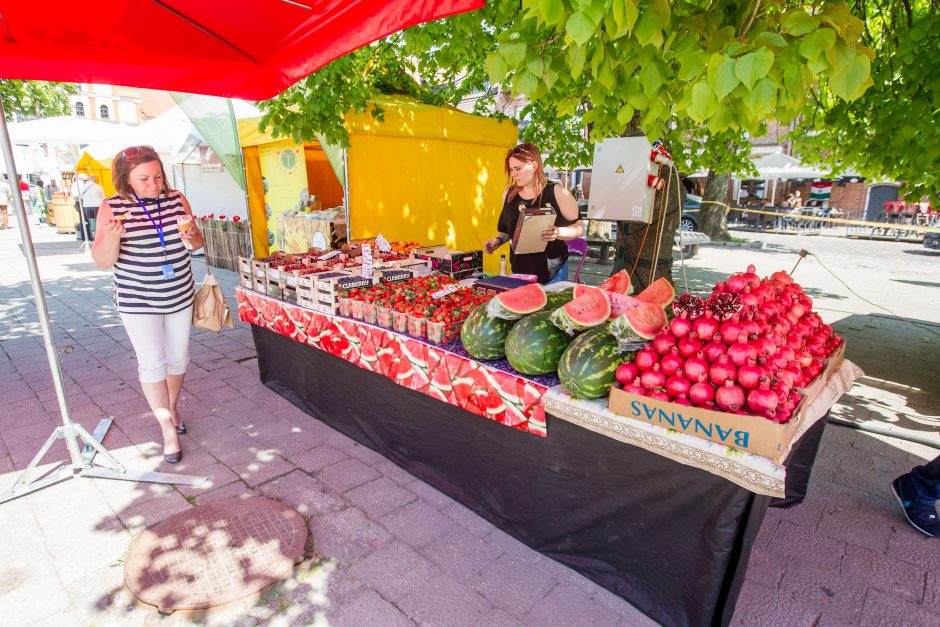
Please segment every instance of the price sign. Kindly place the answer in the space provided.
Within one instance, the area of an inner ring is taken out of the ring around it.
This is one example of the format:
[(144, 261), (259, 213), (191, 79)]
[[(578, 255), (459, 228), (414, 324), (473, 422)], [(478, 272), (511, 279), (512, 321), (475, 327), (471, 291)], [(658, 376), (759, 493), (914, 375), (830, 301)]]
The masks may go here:
[(373, 271), (373, 261), (372, 250), (368, 243), (364, 243), (361, 248), (362, 250), (362, 263), (361, 276), (365, 278), (371, 278)]
[(318, 257), (319, 260), (323, 260), (330, 259), (341, 254), (341, 250), (333, 250)]
[(439, 299), (447, 295), (455, 292), (459, 290), (459, 285), (454, 284), (435, 292), (431, 295), (434, 300)]
[(383, 234), (379, 233), (375, 239), (376, 245), (380, 252), (387, 253), (391, 251), (391, 245), (386, 239)]

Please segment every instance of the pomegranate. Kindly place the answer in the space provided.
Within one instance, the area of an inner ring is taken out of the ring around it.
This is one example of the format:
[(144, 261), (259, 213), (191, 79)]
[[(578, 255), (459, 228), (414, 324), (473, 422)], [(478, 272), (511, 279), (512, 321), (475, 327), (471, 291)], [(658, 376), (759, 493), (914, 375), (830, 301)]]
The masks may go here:
[(689, 392), (692, 384), (689, 380), (684, 377), (674, 375), (667, 378), (664, 386), (667, 392), (674, 398), (682, 396), (686, 396)]
[(739, 385), (743, 388), (749, 390), (757, 388), (761, 381), (766, 378), (764, 369), (751, 360), (749, 363), (742, 366), (738, 369), (736, 379)]
[(707, 378), (709, 371), (709, 364), (701, 357), (696, 356), (687, 359), (683, 365), (682, 370), (685, 377), (691, 381), (696, 382), (705, 380)]
[(760, 301), (758, 297), (750, 291), (750, 288), (745, 288), (745, 291), (741, 293), (741, 301), (743, 306), (747, 309), (751, 309), (757, 307)]
[(628, 362), (620, 365), (617, 369), (615, 375), (617, 382), (624, 386), (628, 385), (633, 383), (639, 375), (639, 369), (632, 363)]
[(743, 389), (736, 385), (733, 380), (728, 379), (723, 385), (719, 387), (715, 394), (715, 401), (718, 406), (724, 410), (736, 411), (742, 408), (745, 403), (745, 394)]
[(686, 398), (682, 396), (677, 396), (679, 397), (674, 398), (672, 402), (679, 405), (688, 406), (693, 406), (693, 403)]
[(669, 324), (669, 331), (675, 338), (680, 339), (688, 336), (692, 329), (692, 324), (686, 317), (675, 317)]
[(747, 343), (747, 339), (746, 335), (742, 333), (739, 337), (738, 342), (730, 345), (727, 350), (727, 355), (728, 359), (733, 365), (738, 367), (746, 365), (749, 361), (756, 360), (758, 354), (756, 349)]
[(648, 393), (648, 397), (657, 400), (668, 402), (672, 401), (672, 397), (664, 391), (660, 389), (654, 389)]
[(769, 388), (769, 382), (765, 380), (761, 383), (759, 388), (751, 390), (747, 395), (747, 404), (748, 408), (755, 412), (762, 414), (775, 412), (779, 403), (777, 394)]
[(647, 389), (662, 388), (666, 380), (666, 375), (661, 370), (659, 364), (655, 364), (652, 369), (644, 371), (640, 376), (640, 384)]
[(713, 341), (703, 346), (702, 355), (708, 363), (713, 363), (717, 362), (721, 355), (727, 354), (727, 346), (723, 343), (719, 341)]
[(706, 315), (694, 321), (692, 330), (701, 340), (706, 342), (710, 341), (719, 330), (719, 324), (708, 311)]
[(756, 273), (756, 267), (752, 264), (748, 266), (746, 271), (741, 276), (747, 281), (748, 285), (751, 289), (757, 288), (761, 283), (760, 277)]
[(623, 391), (632, 394), (644, 396), (647, 394), (647, 390), (641, 386), (634, 383), (623, 386)]
[(729, 345), (735, 343), (743, 331), (743, 329), (740, 323), (734, 319), (732, 319), (722, 323), (720, 329), (720, 335), (721, 339), (724, 343)]
[(736, 376), (736, 368), (728, 360), (728, 355), (722, 355), (717, 362), (712, 364), (709, 369), (708, 374), (710, 381), (717, 386), (723, 385), (726, 381), (730, 380), (734, 381)]
[(697, 406), (704, 406), (713, 402), (715, 395), (715, 390), (708, 382), (698, 382), (693, 384), (692, 384), (689, 390), (689, 399)]
[(702, 342), (692, 334), (680, 340), (677, 345), (678, 351), (681, 356), (686, 359), (695, 356), (702, 350), (703, 346)]
[(735, 293), (742, 293), (748, 284), (746, 279), (739, 274), (729, 277), (725, 283), (728, 292)]
[(785, 286), (793, 283), (792, 279), (789, 274), (783, 271), (776, 271), (771, 276), (771, 280), (781, 281)]
[(671, 335), (663, 332), (652, 339), (651, 346), (659, 355), (666, 355), (676, 346), (677, 342), (676, 338)]
[(649, 348), (645, 348), (637, 352), (633, 362), (640, 372), (652, 369), (654, 365), (659, 364), (660, 356), (655, 351)]
[(674, 348), (669, 354), (663, 356), (660, 362), (661, 369), (665, 374), (670, 376), (675, 374), (683, 367), (685, 360), (679, 355), (678, 350)]

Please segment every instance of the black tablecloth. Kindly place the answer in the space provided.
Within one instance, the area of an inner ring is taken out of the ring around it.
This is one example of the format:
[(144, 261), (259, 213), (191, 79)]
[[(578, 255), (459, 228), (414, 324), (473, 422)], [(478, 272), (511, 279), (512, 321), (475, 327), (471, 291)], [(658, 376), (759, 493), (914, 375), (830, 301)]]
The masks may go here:
[(753, 542), (771, 498), (754, 494), (710, 473), (616, 441), (548, 415), (548, 438), (520, 432), (405, 388), (336, 357), (258, 327), (253, 327), (262, 382), (306, 412), (381, 454), (464, 505), (534, 549), (570, 567), (622, 597), (655, 620), (666, 625), (727, 625), (731, 620)]

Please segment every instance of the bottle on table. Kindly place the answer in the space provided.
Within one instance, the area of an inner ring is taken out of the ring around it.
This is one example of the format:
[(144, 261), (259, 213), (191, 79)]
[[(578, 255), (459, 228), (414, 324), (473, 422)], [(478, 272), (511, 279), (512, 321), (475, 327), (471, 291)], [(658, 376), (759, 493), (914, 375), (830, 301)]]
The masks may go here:
[(508, 267), (507, 260), (505, 254), (500, 256), (498, 273), (500, 276), (504, 276), (508, 275)]

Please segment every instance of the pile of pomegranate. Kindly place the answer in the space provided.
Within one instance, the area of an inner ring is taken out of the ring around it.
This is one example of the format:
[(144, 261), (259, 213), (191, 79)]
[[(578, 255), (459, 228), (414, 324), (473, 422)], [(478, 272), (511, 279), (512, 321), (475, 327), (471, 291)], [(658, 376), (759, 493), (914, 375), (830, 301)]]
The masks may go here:
[(637, 353), (633, 362), (621, 365), (616, 372), (617, 381), (624, 391), (663, 401), (738, 414), (760, 416), (778, 423), (787, 423), (802, 398), (798, 388), (804, 388), (823, 372), (826, 360), (842, 342), (812, 309), (812, 300), (786, 272), (779, 271), (761, 280), (753, 265), (717, 284), (707, 299), (682, 293), (673, 304), (674, 317), (664, 331)]

